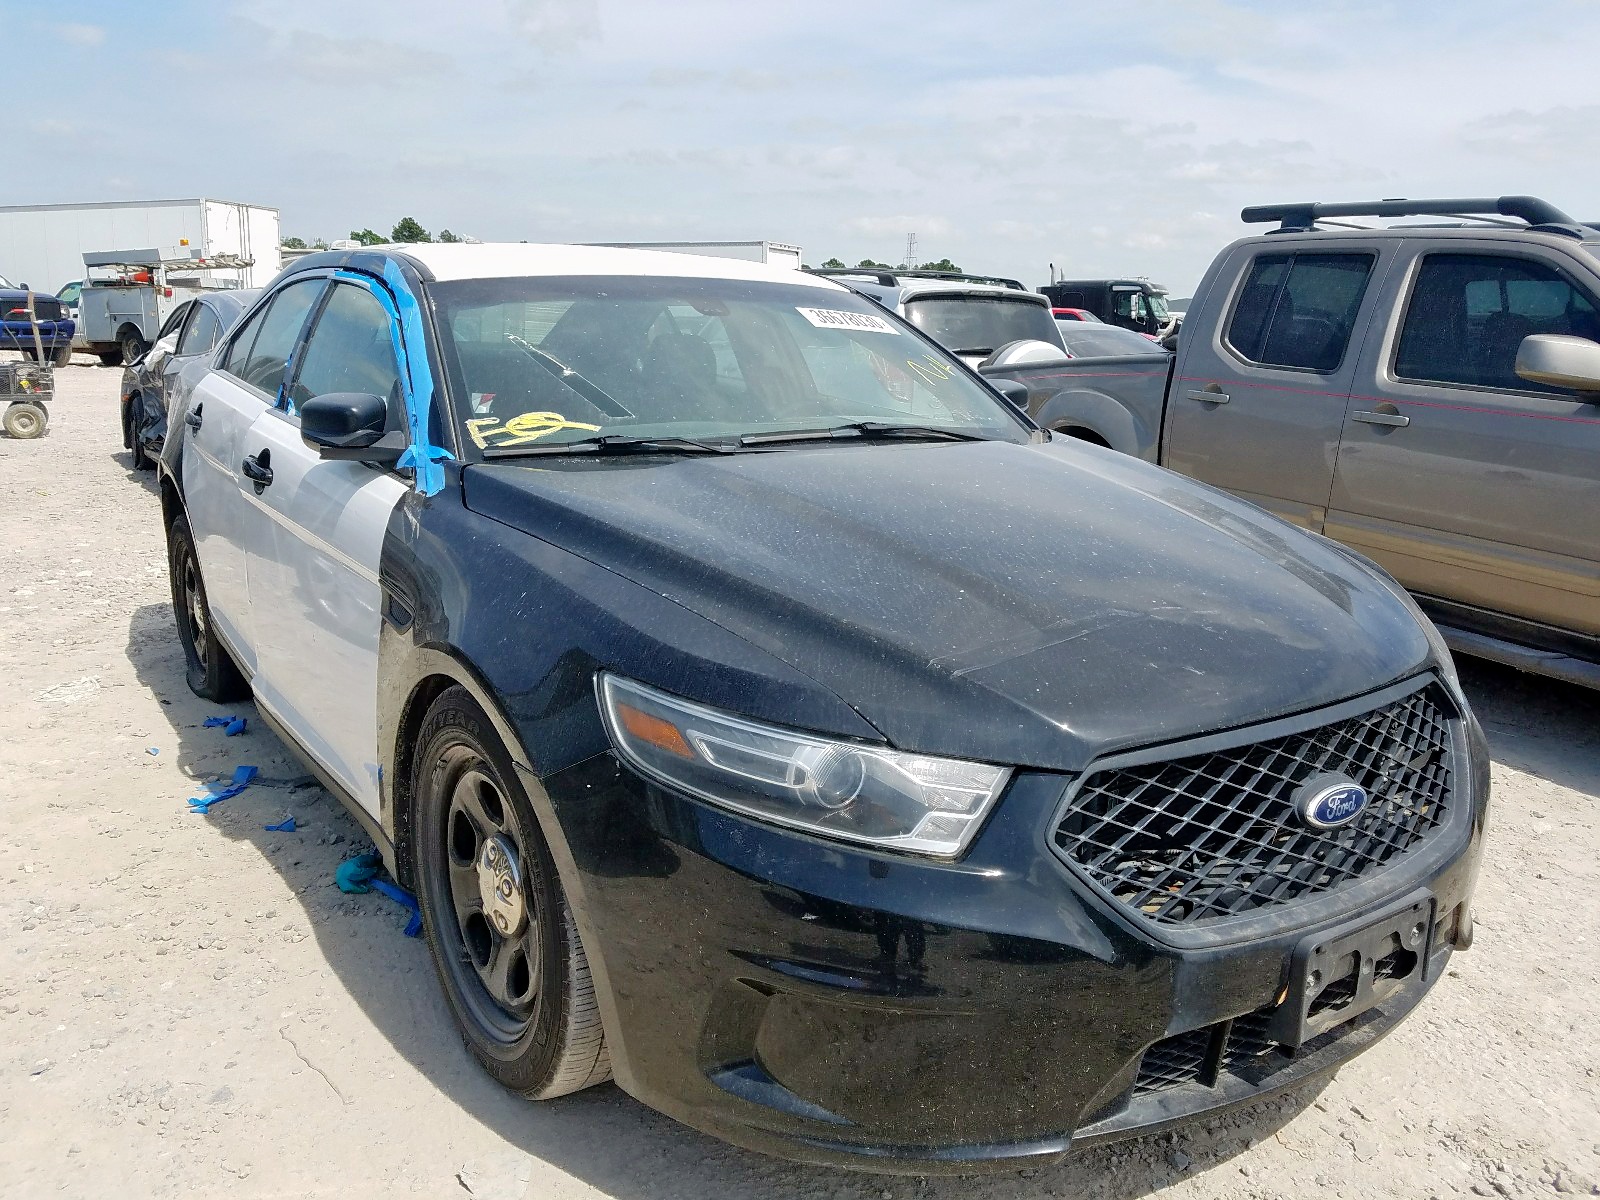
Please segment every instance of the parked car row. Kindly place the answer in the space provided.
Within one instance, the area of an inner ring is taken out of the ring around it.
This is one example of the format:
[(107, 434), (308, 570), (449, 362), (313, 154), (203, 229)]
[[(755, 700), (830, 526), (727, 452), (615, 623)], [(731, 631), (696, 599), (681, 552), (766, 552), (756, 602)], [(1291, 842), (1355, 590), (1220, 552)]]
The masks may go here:
[(334, 251), (298, 258), (202, 353), (183, 355), (191, 310), (163, 361), (133, 374), (169, 401), (159, 474), (175, 612), (191, 688), (214, 701), (244, 695), (364, 825), (397, 878), (416, 892), (448, 1009), (487, 1072), (529, 1098), (553, 1098), (611, 1077), (646, 1104), (741, 1145), (812, 1161), (924, 1174), (1049, 1163), (1070, 1149), (1193, 1118), (1325, 1075), (1404, 1018), (1473, 938), (1471, 902), (1488, 800), (1487, 753), (1442, 639), (1397, 583), (1363, 557), (1218, 490), (1041, 426), (1000, 372), (1042, 343), (1055, 373), (1074, 368), (1044, 296), (984, 280), (823, 277), (728, 260), (604, 248), (477, 244)]

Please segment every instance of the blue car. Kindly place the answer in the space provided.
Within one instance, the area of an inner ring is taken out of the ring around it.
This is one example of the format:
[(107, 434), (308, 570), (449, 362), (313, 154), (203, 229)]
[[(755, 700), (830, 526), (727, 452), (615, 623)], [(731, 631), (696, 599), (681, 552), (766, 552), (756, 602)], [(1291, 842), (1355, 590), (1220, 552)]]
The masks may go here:
[(62, 302), (54, 296), (38, 293), (33, 294), (33, 314), (38, 323), (39, 338), (36, 344), (28, 306), (28, 290), (15, 286), (0, 275), (0, 349), (20, 350), (26, 358), (37, 361), (42, 348), (45, 361), (64, 366), (70, 359), (76, 327), (74, 322), (66, 318)]

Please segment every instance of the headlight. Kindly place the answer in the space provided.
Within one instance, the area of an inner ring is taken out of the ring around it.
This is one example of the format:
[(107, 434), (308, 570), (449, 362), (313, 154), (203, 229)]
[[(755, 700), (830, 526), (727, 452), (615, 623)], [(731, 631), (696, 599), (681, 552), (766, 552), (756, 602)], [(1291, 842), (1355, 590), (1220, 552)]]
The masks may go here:
[(713, 803), (753, 817), (832, 837), (929, 855), (954, 856), (965, 847), (1009, 777), (1010, 770), (992, 765), (903, 753), (876, 747), (832, 740), (754, 722), (695, 704), (614, 675), (600, 676), (601, 709), (613, 744), (624, 758), (643, 773)]

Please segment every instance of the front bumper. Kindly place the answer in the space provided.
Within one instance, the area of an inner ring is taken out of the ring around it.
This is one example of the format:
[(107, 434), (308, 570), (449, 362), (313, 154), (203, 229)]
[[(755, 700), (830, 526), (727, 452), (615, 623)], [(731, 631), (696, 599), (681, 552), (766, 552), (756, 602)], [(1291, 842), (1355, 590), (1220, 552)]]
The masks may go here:
[[(1487, 793), (1487, 754), (1475, 722), (1462, 719), (1459, 819), (1386, 873), (1384, 896), (1314, 924), (1298, 924), (1291, 906), (1275, 931), (1246, 941), (1180, 948), (1164, 942), (1093, 894), (1044, 848), (1067, 782), (1061, 775), (1020, 773), (964, 860), (944, 864), (825, 842), (751, 822), (647, 783), (605, 755), (543, 781), (570, 856), (573, 903), (600, 993), (616, 1079), (632, 1095), (678, 1120), (742, 1146), (800, 1160), (916, 1174), (1011, 1170), (1056, 1160), (1071, 1147), (1158, 1129), (1325, 1075), (1393, 1028), (1440, 976), (1453, 948), (1466, 945)], [(1418, 893), (1432, 898), (1439, 936), (1411, 977), (1381, 1004), (1288, 1054), (1229, 1058), (1230, 1030), (1254, 1029), (1285, 995), (1295, 950), (1319, 933), (1346, 930)], [(1185, 1036), (1211, 1047), (1212, 1061), (1192, 1078), (1153, 1088), (1140, 1063)]]

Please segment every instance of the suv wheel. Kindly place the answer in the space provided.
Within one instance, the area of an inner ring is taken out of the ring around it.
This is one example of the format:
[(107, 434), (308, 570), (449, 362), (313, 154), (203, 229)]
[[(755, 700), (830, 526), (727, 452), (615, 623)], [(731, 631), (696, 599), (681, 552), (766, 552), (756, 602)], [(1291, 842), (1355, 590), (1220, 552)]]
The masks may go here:
[(481, 708), (463, 688), (453, 686), (431, 706), (419, 735), (414, 759), (413, 820), (420, 902), (425, 931), (443, 989), (469, 1049), (497, 1081), (531, 1099), (550, 1099), (608, 1080), (611, 1072), (593, 984), (573, 916), (536, 819), (508, 756)]
[(191, 531), (186, 518), (180, 514), (173, 522), (168, 531), (169, 567), (174, 613), (186, 661), (186, 681), (191, 691), (203, 698), (219, 702), (248, 698), (249, 687), (238, 667), (212, 631), (211, 617)]

